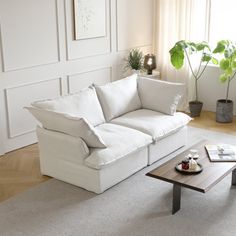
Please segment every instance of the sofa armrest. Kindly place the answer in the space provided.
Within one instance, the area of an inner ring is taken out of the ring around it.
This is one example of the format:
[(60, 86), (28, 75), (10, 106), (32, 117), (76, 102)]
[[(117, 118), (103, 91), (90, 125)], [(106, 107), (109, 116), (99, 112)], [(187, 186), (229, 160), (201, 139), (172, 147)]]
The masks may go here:
[(138, 80), (138, 90), (142, 106), (142, 108), (164, 113), (170, 115), (174, 115), (175, 112), (182, 96), (184, 95), (186, 88), (185, 84), (180, 83), (176, 83), (158, 80), (140, 77)]
[(39, 143), (40, 159), (40, 164), (43, 165), (47, 165), (47, 161), (54, 159), (55, 161), (55, 166), (56, 164), (56, 160), (59, 159), (66, 162), (69, 162), (82, 165), (85, 158), (89, 156), (89, 150), (86, 144), (81, 138), (77, 137), (75, 137), (62, 133), (45, 129), (38, 126), (36, 131), (37, 133)]

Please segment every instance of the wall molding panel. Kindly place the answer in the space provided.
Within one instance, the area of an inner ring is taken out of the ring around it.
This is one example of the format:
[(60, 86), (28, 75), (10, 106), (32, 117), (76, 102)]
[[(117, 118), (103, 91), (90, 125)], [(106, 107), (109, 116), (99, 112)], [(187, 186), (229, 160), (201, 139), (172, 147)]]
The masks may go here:
[[(6, 72), (28, 68), (48, 64), (56, 63), (60, 60), (59, 43), (58, 35), (59, 35), (57, 0), (38, 1), (36, 0), (23, 0), (21, 1), (15, 1), (14, 4), (10, 1), (5, 1), (0, 8), (1, 18), (1, 37), (2, 47), (3, 71)], [(31, 17), (30, 21), (27, 17)], [(41, 16), (43, 11), (43, 17)], [(38, 20), (40, 17), (41, 21)]]
[[(58, 79), (53, 79), (45, 81), (28, 84), (22, 85), (10, 88), (6, 88), (5, 91), (6, 102), (8, 126), (8, 138), (14, 138), (25, 134), (30, 133), (35, 131), (36, 124), (35, 119), (31, 116), (27, 110), (23, 109), (24, 106), (30, 106), (31, 102), (37, 100), (50, 98), (57, 97), (61, 95), (61, 78), (56, 78)], [(24, 96), (21, 95), (24, 94)]]
[(78, 92), (80, 90), (89, 86), (93, 84), (102, 85), (106, 83), (111, 82), (112, 78), (112, 68), (110, 67), (106, 68), (104, 68), (96, 70), (89, 71), (81, 73), (70, 75), (68, 77), (68, 92), (69, 94)]
[[(144, 19), (139, 14), (137, 19), (139, 28), (135, 24), (135, 29), (132, 21), (126, 22), (126, 26), (121, 26), (124, 22), (123, 18), (129, 20), (128, 11), (136, 11), (142, 8), (142, 15), (146, 16), (152, 8), (153, 0), (106, 0), (106, 36), (102, 37), (74, 40), (73, 0), (46, 0), (42, 1), (32, 0), (10, 1), (0, 1), (0, 13), (1, 17), (0, 30), (0, 149), (0, 155), (18, 148), (37, 142), (35, 131), (36, 121), (23, 107), (37, 100), (75, 93), (93, 83), (100, 85), (126, 76), (123, 69), (124, 59), (127, 55), (129, 48), (140, 47), (145, 54), (152, 51), (152, 37), (149, 32), (153, 21), (150, 16)], [(137, 39), (138, 32), (145, 35)], [(136, 6), (131, 10), (130, 1)], [(131, 16), (136, 16), (139, 12), (134, 12)], [(130, 35), (133, 31), (135, 35)]]

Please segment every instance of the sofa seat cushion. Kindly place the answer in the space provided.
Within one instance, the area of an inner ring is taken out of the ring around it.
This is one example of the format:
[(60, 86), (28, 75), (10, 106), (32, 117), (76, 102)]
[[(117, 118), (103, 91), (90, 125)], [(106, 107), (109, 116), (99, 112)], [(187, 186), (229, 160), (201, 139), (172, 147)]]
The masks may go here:
[(95, 126), (104, 123), (105, 121), (104, 115), (96, 93), (95, 88), (91, 87), (84, 89), (77, 93), (70, 95), (62, 96), (57, 98), (44, 100), (40, 101), (37, 101), (31, 104), (35, 107), (47, 110), (49, 110), (69, 115), (75, 117), (82, 117), (86, 119), (91, 125)]
[(86, 165), (95, 169), (100, 169), (112, 164), (119, 160), (136, 151), (152, 143), (152, 137), (137, 130), (131, 129), (120, 125), (110, 124), (106, 123), (98, 126), (95, 128), (97, 133), (100, 135), (106, 144), (107, 148), (103, 149), (93, 148), (90, 149), (90, 156), (85, 159), (85, 165)]
[(126, 114), (118, 118), (112, 120), (111, 123), (121, 125), (138, 130), (144, 133), (151, 135), (153, 139), (153, 141), (156, 141), (165, 137), (177, 131), (188, 123), (191, 119), (189, 116), (181, 112), (176, 112), (173, 116), (171, 115), (167, 115), (163, 113), (157, 112), (151, 110), (143, 109), (139, 109), (141, 110), (134, 111)]

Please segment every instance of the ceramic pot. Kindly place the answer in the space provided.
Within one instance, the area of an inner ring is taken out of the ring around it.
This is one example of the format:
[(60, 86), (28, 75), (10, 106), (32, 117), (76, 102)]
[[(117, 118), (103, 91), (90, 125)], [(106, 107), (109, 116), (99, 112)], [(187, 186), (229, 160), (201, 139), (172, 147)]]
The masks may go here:
[(198, 101), (190, 101), (189, 104), (190, 113), (191, 117), (199, 117), (201, 113), (203, 105), (203, 103)]
[(216, 121), (222, 123), (231, 123), (233, 120), (233, 101), (231, 100), (221, 99), (217, 101), (216, 110)]
[(140, 70), (138, 70), (132, 69), (132, 74), (135, 74), (140, 75)]

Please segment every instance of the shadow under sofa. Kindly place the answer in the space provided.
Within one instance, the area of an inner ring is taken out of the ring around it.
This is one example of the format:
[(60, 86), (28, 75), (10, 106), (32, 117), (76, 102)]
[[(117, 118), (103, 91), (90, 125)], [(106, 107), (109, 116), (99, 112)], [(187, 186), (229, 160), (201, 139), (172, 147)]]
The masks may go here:
[[(96, 193), (101, 193), (138, 171), (185, 145), (187, 136), (187, 125), (191, 118), (185, 114), (180, 112), (176, 112), (177, 104), (184, 91), (184, 84), (172, 83), (144, 78), (138, 78), (134, 75), (124, 79), (100, 86), (91, 87), (80, 92), (76, 106), (71, 106), (72, 96), (77, 96), (77, 94), (70, 95), (56, 99), (41, 101), (31, 104), (36, 108), (38, 112), (50, 111), (68, 116), (83, 116), (90, 122), (92, 130), (101, 138), (106, 147), (92, 147), (86, 143), (83, 137), (76, 137), (65, 131), (60, 129), (47, 127), (42, 120), (38, 119), (42, 123), (42, 127), (37, 127), (40, 155), (40, 165), (41, 173), (75, 185)], [(93, 101), (86, 103), (86, 109), (83, 108), (86, 96), (93, 96)], [(83, 93), (89, 89), (89, 93), (83, 98)], [(77, 108), (78, 114), (71, 114), (71, 111), (75, 112)], [(93, 110), (92, 114), (85, 112)], [(66, 104), (68, 110), (64, 109)], [(164, 101), (166, 96), (168, 101)], [(97, 109), (97, 105), (102, 108)]]

